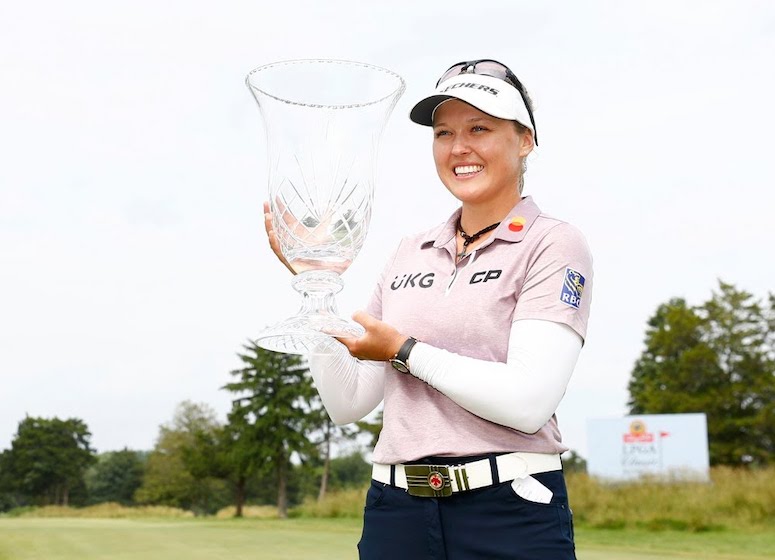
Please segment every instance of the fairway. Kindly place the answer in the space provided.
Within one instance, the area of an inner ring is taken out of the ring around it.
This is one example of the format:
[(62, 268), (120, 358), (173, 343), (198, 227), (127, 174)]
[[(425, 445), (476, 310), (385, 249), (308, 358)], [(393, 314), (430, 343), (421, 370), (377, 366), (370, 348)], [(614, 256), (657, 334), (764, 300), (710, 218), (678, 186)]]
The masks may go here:
[[(361, 521), (356, 519), (230, 520), (159, 520), (36, 518), (22, 519), (0, 519), (0, 560), (170, 560), (174, 559), (203, 560), (277, 559), (282, 560), (345, 560), (357, 558), (356, 546), (360, 533)], [(580, 560), (665, 560), (695, 558), (725, 560), (772, 558), (775, 553), (775, 539), (766, 533), (741, 534), (728, 532), (693, 534), (673, 532), (653, 533), (637, 531), (578, 530), (577, 534), (578, 556)]]

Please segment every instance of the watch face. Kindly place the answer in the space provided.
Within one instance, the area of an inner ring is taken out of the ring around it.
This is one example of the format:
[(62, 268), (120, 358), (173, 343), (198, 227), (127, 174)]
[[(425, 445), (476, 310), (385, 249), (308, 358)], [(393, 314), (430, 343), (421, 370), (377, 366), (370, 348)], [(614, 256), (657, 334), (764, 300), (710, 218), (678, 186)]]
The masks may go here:
[(390, 360), (392, 366), (397, 370), (402, 373), (409, 373), (409, 369), (407, 365), (403, 362), (397, 359), (394, 359)]

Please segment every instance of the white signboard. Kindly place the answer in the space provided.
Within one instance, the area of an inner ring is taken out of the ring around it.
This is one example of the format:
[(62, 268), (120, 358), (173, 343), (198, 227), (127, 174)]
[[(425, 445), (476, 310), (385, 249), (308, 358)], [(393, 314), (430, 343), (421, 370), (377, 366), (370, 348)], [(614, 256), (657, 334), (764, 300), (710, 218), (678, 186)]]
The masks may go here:
[(706, 414), (671, 414), (628, 416), (621, 418), (588, 420), (588, 456), (587, 466), (589, 474), (596, 477), (613, 480), (631, 480), (646, 475), (655, 477), (709, 480), (709, 462)]

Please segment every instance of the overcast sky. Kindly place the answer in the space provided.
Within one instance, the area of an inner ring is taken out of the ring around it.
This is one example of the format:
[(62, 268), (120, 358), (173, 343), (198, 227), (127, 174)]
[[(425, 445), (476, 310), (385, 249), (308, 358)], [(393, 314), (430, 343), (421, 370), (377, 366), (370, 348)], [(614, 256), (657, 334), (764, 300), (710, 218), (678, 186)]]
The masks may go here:
[(444, 221), (456, 205), (434, 173), (430, 130), (409, 122), (408, 111), (452, 62), (491, 57), (507, 63), (527, 86), (536, 103), (540, 145), (530, 159), (525, 189), (545, 212), (577, 225), (587, 235), (595, 260), (595, 288), (588, 339), (558, 417), (567, 445), (585, 454), (587, 418), (619, 416), (626, 411), (628, 373), (642, 349), (645, 323), (659, 304), (676, 295), (700, 304), (722, 278), (761, 297), (773, 289), (775, 108), (775, 3), (765, 1), (521, 1), (395, 0), (387, 2), (290, 0), (286, 2), (173, 0), (0, 2), (0, 449), (8, 447), (24, 415), (84, 419), (98, 451), (153, 448), (159, 425), (170, 420), (177, 404), (185, 399), (211, 404), (224, 420), (231, 396), (222, 390), (242, 345), (265, 326), (293, 313), (299, 304), (288, 274), (271, 255), (263, 232), (261, 202), (268, 197), (263, 131), (257, 107), (243, 81), (249, 70), (272, 61), (300, 58), (339, 58), (381, 65), (402, 75), (408, 83), (383, 137), (372, 226), (362, 253), (347, 272), (338, 307), (346, 315), (365, 305), (386, 255), (401, 237)]

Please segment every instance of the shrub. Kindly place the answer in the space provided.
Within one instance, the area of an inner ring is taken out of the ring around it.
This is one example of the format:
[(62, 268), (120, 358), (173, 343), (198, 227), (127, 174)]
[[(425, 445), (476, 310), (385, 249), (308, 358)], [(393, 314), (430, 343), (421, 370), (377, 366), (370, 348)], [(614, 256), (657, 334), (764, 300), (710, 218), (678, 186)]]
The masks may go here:
[(674, 530), (697, 532), (746, 527), (772, 528), (775, 524), (775, 469), (735, 469), (727, 467), (718, 467), (711, 470), (711, 483), (679, 481), (667, 482), (645, 479), (636, 482), (613, 484), (599, 482), (582, 473), (569, 473), (567, 477), (570, 499), (576, 523), (597, 528), (611, 528), (640, 527), (655, 531)]
[(315, 499), (307, 497), (302, 504), (293, 509), (290, 516), (297, 517), (313, 517), (317, 518), (321, 517), (332, 518), (357, 518), (362, 517), (367, 487), (363, 488), (342, 490), (327, 493), (324, 499), (319, 502)]
[[(279, 518), (277, 506), (261, 505), (254, 505), (252, 506), (243, 506), (243, 510), (242, 513), (244, 518), (256, 518), (260, 519)], [(228, 506), (221, 509), (215, 514), (218, 519), (225, 519), (234, 518), (236, 514), (236, 506)]]
[(33, 508), (24, 508), (15, 516), (22, 517), (52, 518), (56, 517), (79, 518), (181, 518), (194, 517), (193, 512), (165, 506), (152, 506), (130, 507), (123, 506), (117, 503), (109, 502), (85, 507), (77, 508), (62, 506), (48, 506)]

